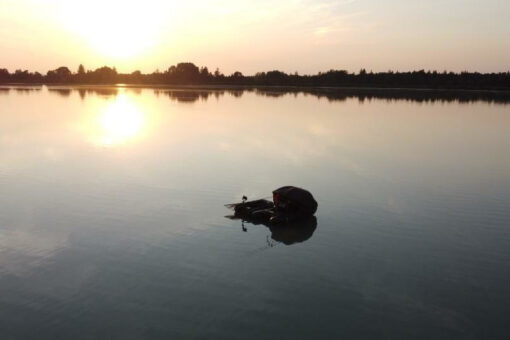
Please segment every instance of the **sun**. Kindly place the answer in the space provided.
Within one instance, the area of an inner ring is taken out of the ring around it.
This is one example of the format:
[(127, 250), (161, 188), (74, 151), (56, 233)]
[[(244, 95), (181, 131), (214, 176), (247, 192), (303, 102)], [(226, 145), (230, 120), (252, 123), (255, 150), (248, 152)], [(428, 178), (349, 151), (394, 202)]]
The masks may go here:
[(117, 27), (108, 29), (107, 31), (101, 30), (88, 34), (87, 39), (92, 48), (101, 54), (116, 59), (122, 59), (136, 57), (151, 47), (150, 36), (146, 33), (136, 30), (129, 29), (127, 25), (121, 25)]
[(73, 1), (65, 2), (61, 15), (67, 30), (80, 39), (92, 50), (101, 56), (115, 60), (130, 59), (149, 52), (155, 46), (160, 34), (158, 14), (147, 13), (147, 7), (141, 6), (141, 2), (122, 1), (96, 1), (87, 1), (78, 11)]

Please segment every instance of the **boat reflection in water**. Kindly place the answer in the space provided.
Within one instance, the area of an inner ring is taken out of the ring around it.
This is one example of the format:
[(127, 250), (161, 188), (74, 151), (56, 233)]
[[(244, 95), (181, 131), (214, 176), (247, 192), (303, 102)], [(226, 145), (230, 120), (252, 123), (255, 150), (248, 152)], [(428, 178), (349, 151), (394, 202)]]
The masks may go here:
[(283, 225), (270, 225), (268, 226), (271, 232), (271, 238), (276, 241), (288, 245), (304, 242), (311, 238), (317, 227), (317, 220), (315, 216), (311, 216), (305, 220), (300, 221)]
[[(243, 219), (234, 215), (226, 216), (226, 217), (233, 220), (241, 220), (242, 230), (246, 232), (247, 230), (247, 224), (256, 225), (263, 225), (269, 228), (271, 235), (271, 239), (279, 243), (282, 243), (286, 245), (290, 245), (304, 242), (310, 239), (314, 233), (317, 227), (317, 217), (312, 216), (302, 220), (281, 224), (274, 224), (259, 222), (261, 221)], [(272, 246), (275, 244), (269, 244)]]

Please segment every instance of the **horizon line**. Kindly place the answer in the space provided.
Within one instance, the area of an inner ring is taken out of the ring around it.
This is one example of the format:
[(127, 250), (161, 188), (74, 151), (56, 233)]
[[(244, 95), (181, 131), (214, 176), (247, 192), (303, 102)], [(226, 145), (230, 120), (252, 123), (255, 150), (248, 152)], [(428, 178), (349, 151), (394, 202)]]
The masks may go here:
[[(374, 71), (361, 67), (359, 71), (350, 71), (346, 69), (338, 68), (331, 68), (313, 73), (301, 73), (297, 71), (291, 72), (282, 71), (276, 68), (269, 69), (262, 71), (258, 71), (252, 74), (245, 74), (238, 70), (232, 72), (230, 75), (233, 75), (239, 72), (245, 77), (253, 77), (260, 73), (265, 73), (277, 71), (288, 75), (313, 76), (322, 74), (333, 71), (346, 72), (352, 75), (360, 74), (364, 72), (368, 74), (402, 73), (417, 73), (419, 72), (445, 74), (479, 74), (483, 75), (500, 74), (509, 74), (510, 70), (486, 72), (462, 70), (463, 71), (454, 71), (445, 69), (441, 71), (438, 69), (424, 69), (426, 68), (408, 70), (390, 69), (383, 71)], [(124, 75), (129, 75), (138, 72), (144, 75), (157, 74), (166, 72), (171, 68), (181, 64), (192, 64), (200, 69), (207, 69), (210, 73), (212, 69), (207, 66), (199, 66), (192, 62), (180, 62), (173, 64), (162, 70), (158, 68), (151, 72), (145, 73), (137, 69), (129, 72), (118, 72), (116, 66), (105, 65), (97, 67), (94, 69), (84, 69), (85, 73), (94, 71), (103, 68), (108, 68), (116, 71), (117, 74)], [(78, 74), (79, 71), (73, 72), (69, 66), (61, 65), (52, 69), (48, 69), (45, 74), (38, 71), (33, 71), (26, 68), (16, 68), (11, 72), (9, 68), (0, 65), (0, 70), (5, 70), (11, 74), (13, 74), (17, 71), (33, 73), (34, 74), (38, 73), (43, 75), (61, 68), (67, 68), (73, 74)], [(223, 75), (229, 76), (227, 74), (223, 74), (217, 66), (214, 70), (219, 72)], [(76, 68), (78, 70), (84, 63), (80, 63)]]

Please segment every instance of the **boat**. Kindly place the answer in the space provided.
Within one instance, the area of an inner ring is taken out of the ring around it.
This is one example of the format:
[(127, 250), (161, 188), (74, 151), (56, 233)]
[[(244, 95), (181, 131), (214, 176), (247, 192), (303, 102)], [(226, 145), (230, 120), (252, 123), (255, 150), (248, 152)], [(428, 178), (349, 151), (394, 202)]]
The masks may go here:
[(234, 210), (234, 218), (239, 218), (249, 222), (258, 224), (260, 223), (268, 225), (287, 224), (302, 221), (306, 221), (316, 213), (318, 207), (318, 203), (309, 191), (295, 186), (284, 186), (273, 191), (273, 200), (259, 199), (248, 201), (247, 197), (243, 195), (242, 202), (224, 205), (228, 208)]

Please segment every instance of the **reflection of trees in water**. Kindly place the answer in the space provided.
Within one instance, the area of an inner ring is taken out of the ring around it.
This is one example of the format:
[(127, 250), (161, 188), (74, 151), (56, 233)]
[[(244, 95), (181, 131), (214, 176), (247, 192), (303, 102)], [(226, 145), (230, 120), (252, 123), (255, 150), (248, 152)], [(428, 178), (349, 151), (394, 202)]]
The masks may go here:
[(234, 97), (238, 98), (242, 97), (242, 96), (244, 92), (243, 90), (232, 90), (228, 91), (230, 95), (232, 95)]
[[(84, 99), (87, 95), (110, 96), (116, 96), (119, 92), (119, 88), (113, 87), (88, 87), (90, 88), (84, 87), (75, 88), (61, 87), (49, 87), (48, 90), (51, 93), (56, 94), (63, 97), (69, 97), (73, 92), (77, 92), (81, 99)], [(132, 91), (135, 93), (141, 93), (139, 88), (138, 91)], [(130, 91), (135, 89), (129, 89)]]
[[(217, 99), (227, 94), (236, 98), (242, 97), (245, 92), (254, 93), (258, 96), (270, 98), (278, 98), (289, 95), (296, 96), (301, 95), (314, 97), (334, 102), (340, 102), (349, 99), (358, 99), (360, 103), (373, 100), (384, 100), (389, 102), (401, 100), (420, 103), (449, 102), (467, 103), (478, 102), (483, 102), (499, 104), (510, 104), (510, 92), (502, 91), (462, 90), (391, 89), (381, 88), (313, 88), (281, 87), (268, 87), (250, 88), (216, 88), (212, 89), (196, 88), (176, 89), (168, 88), (154, 88), (154, 94), (168, 96), (171, 100), (183, 103), (193, 103), (199, 100), (207, 101), (212, 95)], [(81, 87), (77, 88), (53, 87), (48, 90), (63, 97), (68, 97), (73, 91), (77, 91), (82, 99), (91, 94), (102, 96), (114, 96), (118, 94), (119, 90), (131, 92), (138, 95), (142, 93), (142, 87)], [(27, 88), (11, 87), (17, 92), (27, 92), (40, 89), (40, 87)], [(6, 93), (11, 88), (1, 88), (0, 93)]]
[(118, 91), (119, 92), (117, 88), (99, 88), (95, 89), (93, 88), (89, 88), (91, 89), (86, 89), (86, 94), (92, 94), (102, 96), (114, 96), (118, 95)]
[(505, 104), (510, 103), (510, 93), (491, 91), (466, 91), (444, 90), (383, 89), (342, 89), (341, 91), (325, 92), (313, 90), (307, 92), (321, 98), (325, 98), (331, 101), (343, 101), (350, 98), (356, 98), (362, 103), (367, 100), (369, 101), (374, 99), (390, 101), (400, 101), (402, 100), (421, 103), (448, 102), (452, 102), (467, 103), (479, 101)]
[[(85, 98), (87, 94), (92, 94), (102, 96), (116, 96), (120, 90), (117, 88), (79, 88), (75, 89), (69, 88), (49, 88), (48, 90), (53, 93), (57, 94), (63, 97), (69, 97), (73, 91), (77, 91), (80, 97), (83, 99)], [(131, 88), (127, 91), (138, 95), (142, 93), (140, 88)]]
[(209, 91), (177, 90), (164, 90), (156, 89), (154, 92), (158, 95), (164, 95), (168, 96), (171, 100), (183, 103), (192, 103), (197, 101), (200, 99), (206, 101), (213, 91)]
[(421, 103), (448, 102), (470, 103), (479, 101), (491, 103), (504, 104), (510, 103), (510, 93), (503, 91), (469, 91), (447, 90), (429, 90), (407, 89), (381, 89), (359, 88), (361, 89), (347, 88), (338, 89), (330, 88), (315, 88), (303, 89), (293, 88), (287, 89), (284, 88), (280, 89), (256, 89), (255, 94), (262, 96), (276, 98), (291, 94), (296, 95), (301, 94), (306, 96), (311, 95), (320, 99), (324, 98), (330, 101), (344, 101), (348, 99), (357, 99), (362, 103), (366, 101), (376, 100), (397, 101), (402, 100)]
[(256, 90), (255, 93), (260, 96), (276, 98), (282, 97), (282, 96), (286, 95), (292, 92), (284, 91), (280, 91), (262, 90)]
[(63, 97), (69, 97), (72, 91), (71, 89), (49, 89), (50, 92), (57, 94)]
[(41, 87), (13, 87), (12, 89), (16, 91), (19, 94), (28, 94), (32, 92), (40, 91), (41, 89)]
[(157, 96), (162, 95), (168, 96), (172, 100), (183, 103), (191, 103), (195, 102), (199, 100), (208, 100), (210, 96), (214, 96), (217, 99), (223, 96), (227, 93), (233, 97), (240, 98), (243, 94), (245, 90), (243, 89), (226, 90), (190, 89), (183, 90), (183, 89), (168, 90), (162, 89), (155, 89), (154, 92)]

